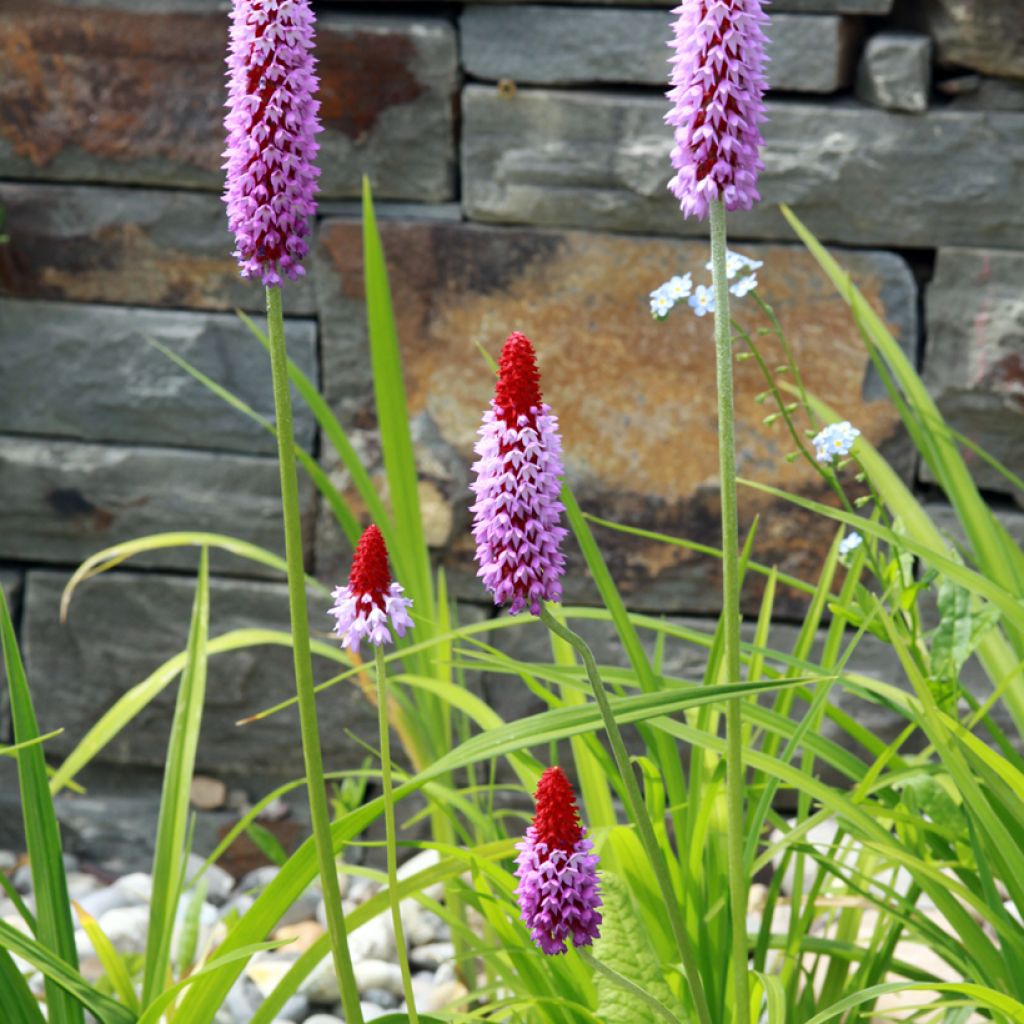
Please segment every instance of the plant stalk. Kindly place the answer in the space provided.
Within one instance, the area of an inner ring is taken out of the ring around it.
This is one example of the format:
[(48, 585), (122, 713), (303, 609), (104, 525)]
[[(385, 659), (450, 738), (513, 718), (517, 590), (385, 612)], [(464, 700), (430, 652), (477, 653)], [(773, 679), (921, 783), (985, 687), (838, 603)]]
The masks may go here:
[(664, 900), (667, 914), (680, 955), (685, 976), (689, 985), (700, 1024), (713, 1024), (704, 990), (695, 953), (686, 931), (681, 911), (661, 847), (657, 843), (652, 824), (631, 763), (592, 652), (583, 638), (553, 616), (542, 603), (539, 618), (549, 630), (570, 644), (581, 656), (609, 739), (616, 765), (624, 784), (630, 812)]
[[(721, 502), (724, 646), (727, 682), (740, 682), (740, 635), (738, 513), (736, 477), (734, 421), (733, 357), (728, 282), (726, 267), (727, 255), (725, 207), (720, 199), (709, 206), (712, 275), (715, 298), (714, 325), (718, 406), (719, 460)], [(733, 986), (735, 1024), (749, 1024), (748, 944), (746, 921), (748, 890), (744, 860), (744, 770), (742, 736), (742, 697), (728, 699), (726, 711), (727, 841), (732, 943), (731, 969)]]
[(339, 887), (329, 817), (318, 728), (311, 658), (294, 438), (281, 295), (279, 287), (267, 286), (267, 314), (280, 471), (289, 603), (300, 727), (313, 835), (316, 848), (333, 958), (346, 1020), (350, 1024), (363, 1024), (363, 1020), (348, 943)]
[(402, 923), (398, 890), (396, 836), (389, 739), (389, 724), (386, 667), (382, 646), (375, 644), (379, 733), (384, 811), (385, 815), (388, 892), (395, 940), (406, 1001), (407, 1013), (410, 1024), (418, 1024), (412, 981)]

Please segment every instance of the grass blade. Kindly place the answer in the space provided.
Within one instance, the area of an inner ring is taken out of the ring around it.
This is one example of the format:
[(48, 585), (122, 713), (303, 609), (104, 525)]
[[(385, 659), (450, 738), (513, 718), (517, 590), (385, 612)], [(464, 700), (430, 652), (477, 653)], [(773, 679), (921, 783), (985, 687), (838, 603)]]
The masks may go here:
[[(70, 969), (77, 968), (78, 962), (70, 911), (59, 828), (49, 788), (43, 750), (40, 744), (29, 742), (39, 738), (40, 734), (28, 684), (5, 597), (0, 588), (0, 636), (9, 690), (9, 701), (15, 743), (27, 744), (17, 752), (19, 784), (27, 851), (30, 859), (33, 888), (36, 901), (36, 923), (38, 942)], [(48, 974), (45, 986), (50, 1023), (55, 1024), (82, 1024), (84, 1018), (81, 1005)]]
[(83, 929), (86, 933), (113, 989), (123, 1004), (137, 1015), (141, 1009), (137, 995), (124, 960), (114, 947), (93, 916), (83, 909), (79, 904), (75, 903), (74, 908)]
[(18, 969), (11, 956), (4, 948), (0, 947), (0, 1020), (13, 1024), (47, 1024), (37, 1002), (29, 988), (27, 982)]
[(142, 1002), (147, 1007), (164, 988), (170, 966), (171, 940), (182, 880), (181, 860), (184, 855), (190, 792), (205, 693), (209, 612), (208, 579), (208, 554), (205, 546), (201, 551), (197, 584), (187, 648), (170, 735), (154, 857), (152, 896), (146, 952)]

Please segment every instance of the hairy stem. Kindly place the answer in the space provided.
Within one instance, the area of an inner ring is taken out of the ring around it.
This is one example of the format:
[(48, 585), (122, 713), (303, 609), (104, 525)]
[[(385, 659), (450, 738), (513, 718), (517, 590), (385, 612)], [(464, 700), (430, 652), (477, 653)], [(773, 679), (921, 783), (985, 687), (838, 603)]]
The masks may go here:
[(300, 727), (312, 827), (322, 885), (333, 960), (339, 983), (345, 1018), (349, 1024), (363, 1024), (363, 1020), (348, 942), (339, 888), (327, 803), (312, 672), (298, 487), (281, 294), (278, 287), (268, 287), (266, 292), (268, 329), (270, 347), (280, 470), (289, 602)]
[[(712, 274), (715, 297), (715, 337), (722, 537), (723, 621), (725, 663), (728, 682), (740, 682), (739, 553), (734, 421), (733, 356), (726, 259), (727, 255), (725, 208), (718, 199), (709, 205)], [(732, 944), (733, 1020), (738, 1024), (749, 1024), (748, 943), (746, 923), (748, 888), (743, 854), (745, 821), (743, 792), (745, 777), (742, 740), (742, 697), (728, 699), (726, 714), (727, 838)]]

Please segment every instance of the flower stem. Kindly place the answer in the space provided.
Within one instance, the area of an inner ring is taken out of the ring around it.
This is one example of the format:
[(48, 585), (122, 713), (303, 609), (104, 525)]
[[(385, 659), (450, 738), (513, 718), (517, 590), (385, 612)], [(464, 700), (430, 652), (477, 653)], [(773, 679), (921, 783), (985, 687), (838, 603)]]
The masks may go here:
[[(738, 526), (734, 423), (733, 357), (726, 258), (726, 224), (724, 204), (716, 199), (709, 207), (712, 273), (715, 296), (715, 336), (722, 536), (723, 630), (727, 682), (740, 681), (740, 640)], [(744, 772), (742, 738), (742, 697), (728, 699), (726, 711), (727, 840), (732, 942), (733, 1020), (738, 1024), (749, 1024), (748, 945), (746, 918), (748, 891), (744, 859)]]
[(658, 843), (629, 757), (592, 652), (583, 638), (553, 616), (546, 606), (542, 604), (539, 618), (549, 630), (570, 644), (581, 656), (600, 712), (618, 770), (626, 790), (629, 811), (665, 902), (666, 912), (675, 938), (700, 1024), (713, 1024), (703, 987), (695, 953), (686, 931), (681, 911), (662, 850)]
[(266, 288), (268, 331), (270, 347), (281, 484), (289, 601), (297, 698), (310, 812), (333, 957), (346, 1021), (350, 1024), (363, 1024), (341, 902), (327, 803), (314, 692), (305, 586), (305, 576), (292, 417), (281, 296), (279, 287)]
[(392, 787), (389, 741), (389, 718), (388, 711), (386, 666), (382, 647), (375, 644), (375, 659), (378, 695), (378, 712), (384, 810), (385, 814), (388, 891), (393, 927), (409, 1021), (414, 1024), (418, 1022), (407, 951), (402, 924), (398, 888), (394, 806)]
[(680, 1024), (679, 1019), (666, 1007), (644, 989), (596, 958), (585, 949), (581, 947), (576, 950), (580, 957), (596, 971), (603, 975), (619, 987), (647, 1005), (655, 1014), (673, 1024)]

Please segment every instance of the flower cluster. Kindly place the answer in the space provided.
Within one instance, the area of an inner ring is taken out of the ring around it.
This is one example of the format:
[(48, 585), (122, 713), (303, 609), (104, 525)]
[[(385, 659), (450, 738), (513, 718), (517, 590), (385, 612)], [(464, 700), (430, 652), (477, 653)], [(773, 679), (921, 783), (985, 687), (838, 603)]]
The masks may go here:
[(854, 442), (861, 432), (847, 421), (842, 421), (827, 426), (815, 436), (812, 443), (815, 451), (815, 457), (818, 462), (828, 464), (839, 458), (847, 456), (850, 452)]
[(265, 285), (279, 285), (282, 273), (293, 279), (305, 272), (299, 262), (307, 251), (308, 218), (315, 213), (316, 179), (320, 172), (313, 162), (319, 147), (314, 137), (321, 129), (318, 122), (319, 103), (314, 97), (318, 84), (313, 54), (314, 18), (309, 0), (234, 0), (228, 59), (228, 113), (224, 121), (227, 134), (225, 203), (237, 246), (235, 254), (244, 277), (259, 276)]
[(357, 546), (348, 583), (345, 587), (337, 587), (332, 594), (336, 604), (328, 610), (336, 620), (335, 632), (344, 647), (357, 654), (363, 638), (378, 646), (392, 642), (389, 626), (401, 637), (413, 625), (407, 610), (412, 604), (411, 600), (403, 596), (403, 587), (398, 583), (392, 581), (388, 567), (386, 546), (382, 535), (376, 525), (370, 525), (364, 532)]
[(671, 160), (676, 172), (667, 186), (679, 200), (683, 215), (704, 218), (710, 202), (722, 199), (727, 210), (748, 209), (758, 200), (757, 177), (763, 166), (758, 153), (763, 142), (759, 126), (765, 119), (763, 97), (766, 87), (763, 25), (768, 21), (760, 0), (684, 0), (675, 10), (676, 15), (668, 97), (673, 106), (664, 119), (675, 129)]
[(559, 524), (564, 507), (558, 497), (563, 470), (557, 418), (542, 401), (535, 353), (530, 340), (517, 331), (507, 338), (500, 357), (498, 381), (490, 409), (485, 413), (474, 452), (480, 457), (473, 467), (477, 480), (471, 485), (477, 501), (472, 505), (478, 574), (498, 605), (510, 604), (510, 614), (518, 614), (525, 606), (538, 615), (541, 600), (560, 601), (564, 559), (559, 546), (567, 531)]
[[(710, 285), (693, 286), (691, 273), (680, 276), (675, 276), (649, 294), (651, 315), (656, 319), (664, 319), (676, 304), (685, 298), (696, 316), (702, 316), (715, 310), (714, 288)], [(728, 280), (735, 282), (729, 286), (730, 293), (741, 298), (758, 286), (756, 270), (763, 266), (763, 261), (755, 260), (730, 250), (726, 259), (726, 273)], [(709, 272), (712, 268), (710, 261), (705, 266)]]
[(597, 857), (591, 852), (593, 845), (580, 824), (575, 800), (570, 783), (559, 767), (550, 767), (543, 773), (535, 793), (536, 813), (523, 841), (517, 844), (518, 854), (516, 875), (520, 880), (516, 890), (522, 919), (530, 929), (531, 936), (544, 953), (555, 956), (566, 952), (566, 940), (570, 938), (575, 946), (589, 946), (598, 937), (602, 916), (597, 909), (602, 903), (598, 890)]
[(862, 545), (863, 538), (858, 532), (854, 531), (848, 534), (841, 540), (838, 548), (838, 552), (841, 558), (845, 558)]

